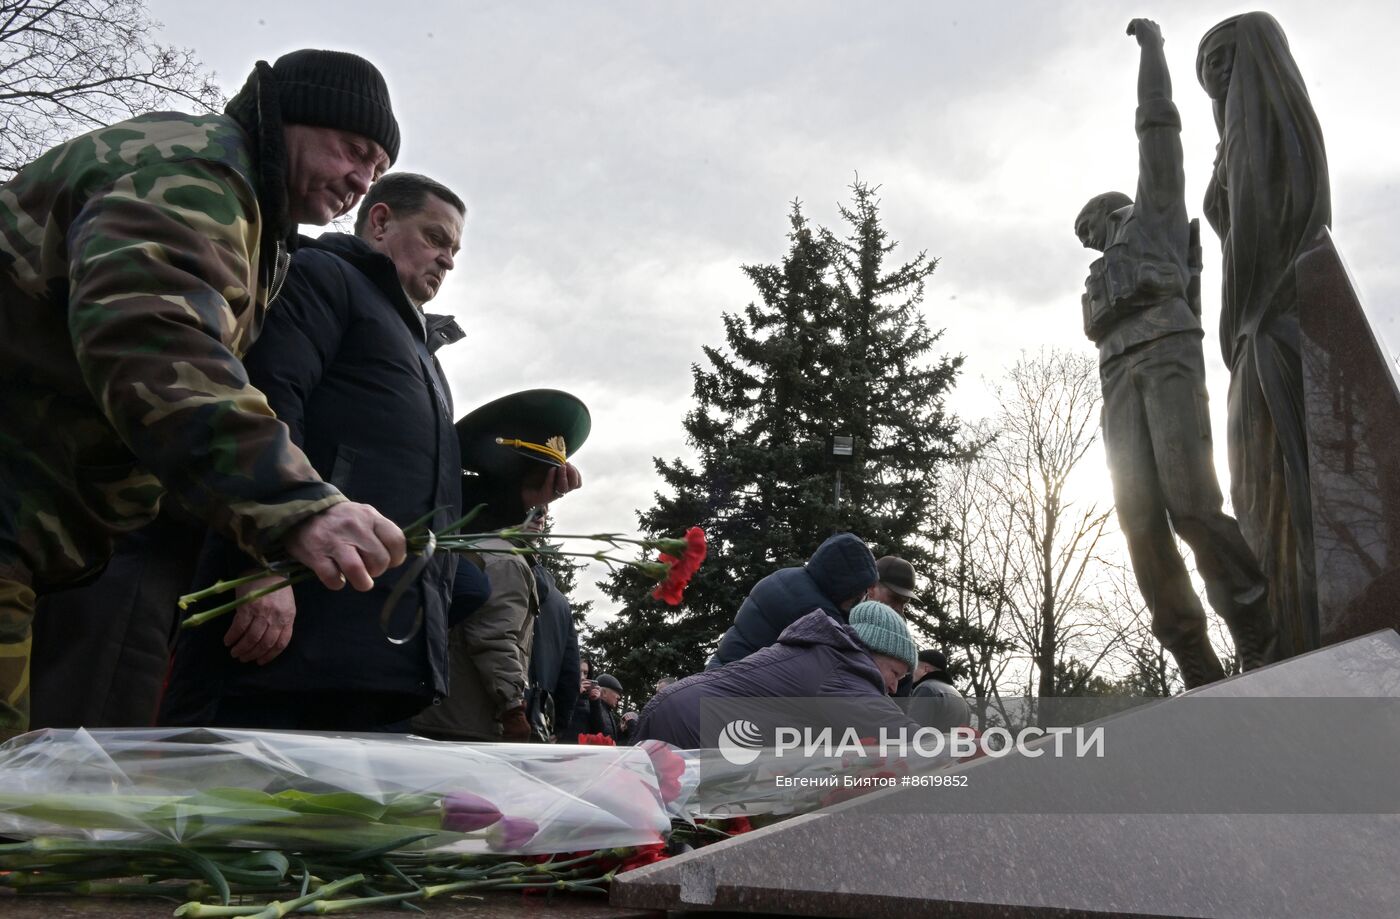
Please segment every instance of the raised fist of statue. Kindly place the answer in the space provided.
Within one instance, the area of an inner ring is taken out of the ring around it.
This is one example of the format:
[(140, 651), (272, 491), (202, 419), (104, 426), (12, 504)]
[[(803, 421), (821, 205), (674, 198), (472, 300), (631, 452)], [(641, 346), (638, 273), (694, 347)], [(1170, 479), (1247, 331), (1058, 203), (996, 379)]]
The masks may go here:
[(1136, 38), (1140, 46), (1146, 45), (1149, 41), (1161, 44), (1163, 39), (1160, 27), (1155, 21), (1144, 18), (1137, 18), (1128, 23), (1127, 34)]

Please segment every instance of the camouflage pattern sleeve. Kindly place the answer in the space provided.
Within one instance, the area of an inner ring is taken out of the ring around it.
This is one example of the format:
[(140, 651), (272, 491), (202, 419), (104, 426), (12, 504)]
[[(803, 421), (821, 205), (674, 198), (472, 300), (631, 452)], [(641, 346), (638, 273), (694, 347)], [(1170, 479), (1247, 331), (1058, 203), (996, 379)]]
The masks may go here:
[(69, 331), (84, 382), (127, 446), (177, 499), (256, 557), (265, 557), (291, 526), (345, 499), (333, 487), (322, 481), (248, 378), (240, 359), (263, 321), (257, 293), (257, 219), (257, 204), (251, 188), (233, 171), (205, 161), (184, 160), (150, 165), (127, 173), (90, 199), (69, 227)]

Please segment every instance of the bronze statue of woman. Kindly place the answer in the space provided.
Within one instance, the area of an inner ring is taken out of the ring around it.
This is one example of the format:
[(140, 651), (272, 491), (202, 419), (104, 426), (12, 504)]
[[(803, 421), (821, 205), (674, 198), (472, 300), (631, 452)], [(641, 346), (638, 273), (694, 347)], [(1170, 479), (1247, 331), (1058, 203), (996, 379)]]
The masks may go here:
[(1305, 86), (1279, 23), (1266, 13), (1252, 12), (1223, 21), (1203, 37), (1197, 57), (1197, 75), (1213, 104), (1220, 140), (1203, 210), (1222, 241), (1221, 347), (1231, 375), (1228, 402), (1228, 437), (1233, 509), (1246, 539), (1264, 567), (1278, 624), (1277, 657), (1286, 657), (1319, 646), (1311, 499), (1300, 349), (1299, 311), (1323, 306), (1299, 302), (1295, 270), (1300, 255), (1313, 245), (1331, 220), (1328, 170), (1320, 127)]

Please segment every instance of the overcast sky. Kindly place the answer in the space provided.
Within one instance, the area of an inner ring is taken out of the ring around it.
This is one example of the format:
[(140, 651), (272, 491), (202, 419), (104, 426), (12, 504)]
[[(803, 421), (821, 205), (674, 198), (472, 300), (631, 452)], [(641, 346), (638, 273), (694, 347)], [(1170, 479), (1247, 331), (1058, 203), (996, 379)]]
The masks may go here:
[[(967, 355), (953, 408), (970, 419), (990, 411), (989, 384), (1024, 350), (1051, 344), (1095, 353), (1081, 331), (1079, 298), (1090, 257), (1073, 236), (1072, 220), (1089, 196), (1115, 187), (1132, 194), (1137, 170), (1133, 120), (1138, 49), (1124, 29), (1134, 15), (1152, 15), (1161, 25), (1184, 126), (1188, 207), (1198, 215), (1217, 140), (1208, 100), (1194, 78), (1196, 43), (1211, 24), (1250, 7), (1175, 0), (1148, 8), (1105, 2), (933, 3), (737, 3), (297, 2), (152, 0), (165, 41), (193, 47), (231, 95), (257, 60), (306, 46), (352, 50), (374, 61), (386, 75), (404, 138), (398, 168), (429, 174), (459, 192), (469, 206), (463, 253), (431, 311), (455, 312), (470, 336), (444, 353), (459, 412), (514, 390), (550, 385), (577, 393), (592, 409), (594, 434), (577, 457), (587, 487), (556, 507), (565, 531), (630, 529), (658, 485), (650, 457), (687, 455), (681, 425), (701, 344), (721, 342), (721, 311), (737, 311), (756, 297), (739, 266), (782, 259), (789, 201), (802, 199), (812, 219), (830, 226), (854, 176), (881, 186), (886, 227), (907, 256), (924, 249), (940, 260), (923, 307), (946, 352)], [(1400, 78), (1396, 5), (1371, 2), (1270, 3), (1287, 34), (1321, 120), (1330, 160), (1335, 235), (1391, 353), (1400, 342), (1400, 128), (1392, 114)], [(1216, 344), (1219, 296), (1218, 240), (1204, 227), (1206, 341), (1217, 445), (1222, 452), (1226, 374)]]

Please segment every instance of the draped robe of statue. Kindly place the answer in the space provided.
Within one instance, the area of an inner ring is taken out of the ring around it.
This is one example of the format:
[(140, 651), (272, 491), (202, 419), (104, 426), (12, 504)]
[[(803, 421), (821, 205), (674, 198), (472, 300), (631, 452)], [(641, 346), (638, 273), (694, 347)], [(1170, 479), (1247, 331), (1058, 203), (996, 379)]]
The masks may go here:
[(1265, 13), (1248, 13), (1220, 25), (1203, 39), (1198, 76), (1211, 35), (1234, 25), (1234, 59), (1224, 100), (1214, 100), (1220, 139), (1203, 210), (1222, 242), (1221, 348), (1230, 373), (1227, 426), (1233, 509), (1244, 535), (1265, 569), (1278, 626), (1277, 657), (1287, 657), (1318, 646), (1317, 603), (1299, 323), (1300, 311), (1323, 306), (1299, 302), (1295, 268), (1298, 260), (1330, 223), (1330, 194), (1326, 158), (1319, 123), (1279, 23)]

